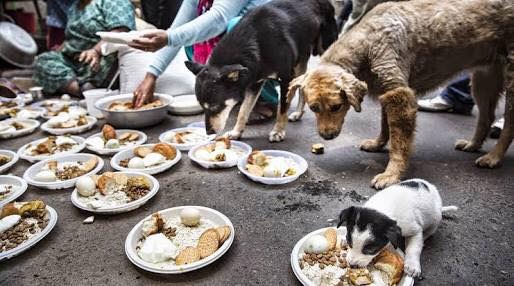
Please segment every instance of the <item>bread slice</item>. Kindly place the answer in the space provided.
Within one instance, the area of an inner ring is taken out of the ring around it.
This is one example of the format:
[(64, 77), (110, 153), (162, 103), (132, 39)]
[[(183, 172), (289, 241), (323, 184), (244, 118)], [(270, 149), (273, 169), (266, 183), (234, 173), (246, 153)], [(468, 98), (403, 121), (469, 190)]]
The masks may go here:
[(389, 285), (394, 285), (398, 283), (401, 278), (403, 273), (404, 263), (403, 258), (397, 253), (388, 249), (384, 249), (375, 259), (374, 267), (386, 273), (391, 280)]

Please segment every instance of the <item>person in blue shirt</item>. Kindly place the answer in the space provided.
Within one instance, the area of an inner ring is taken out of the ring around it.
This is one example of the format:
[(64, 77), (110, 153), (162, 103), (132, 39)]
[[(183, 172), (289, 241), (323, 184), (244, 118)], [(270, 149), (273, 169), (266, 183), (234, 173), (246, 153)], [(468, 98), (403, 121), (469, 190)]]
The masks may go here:
[[(253, 8), (266, 3), (271, 0), (210, 0), (209, 9), (205, 11), (199, 11), (199, 8), (205, 0), (184, 0), (180, 8), (174, 21), (168, 30), (160, 30), (145, 34), (144, 37), (135, 40), (130, 46), (146, 51), (158, 51), (152, 63), (148, 67), (146, 75), (134, 93), (134, 103), (136, 107), (144, 104), (152, 97), (155, 90), (156, 80), (164, 71), (177, 54), (180, 49), (184, 47), (188, 47), (217, 37), (229, 30), (236, 24), (240, 17)], [(267, 88), (268, 92), (264, 92), (260, 95), (267, 101), (276, 104), (278, 95), (273, 88)], [(192, 59), (190, 49), (188, 54)], [(271, 119), (272, 114), (267, 113)]]

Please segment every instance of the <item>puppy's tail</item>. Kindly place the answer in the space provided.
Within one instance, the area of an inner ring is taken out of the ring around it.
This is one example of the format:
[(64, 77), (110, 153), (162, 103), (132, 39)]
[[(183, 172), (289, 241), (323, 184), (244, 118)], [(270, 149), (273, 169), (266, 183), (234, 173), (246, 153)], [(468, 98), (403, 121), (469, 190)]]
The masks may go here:
[(456, 206), (443, 206), (442, 209), (442, 213), (444, 214), (448, 212), (458, 211), (456, 210), (460, 209)]

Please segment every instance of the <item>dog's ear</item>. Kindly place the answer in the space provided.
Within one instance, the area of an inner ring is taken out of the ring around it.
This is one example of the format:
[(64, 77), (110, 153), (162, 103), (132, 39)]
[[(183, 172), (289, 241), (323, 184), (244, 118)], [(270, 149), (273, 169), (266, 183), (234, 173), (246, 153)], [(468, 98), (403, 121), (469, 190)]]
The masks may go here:
[(339, 217), (339, 221), (337, 225), (338, 228), (343, 225), (347, 226), (349, 221), (353, 220), (355, 218), (356, 212), (356, 207), (352, 206), (350, 207), (345, 209), (340, 212)]
[(204, 68), (206, 66), (195, 62), (189, 61), (185, 61), (185, 64), (188, 69), (195, 75), (198, 75)]
[[(303, 88), (303, 83), (305, 79), (306, 75), (306, 74), (299, 76), (294, 79), (290, 82), (286, 98), (290, 101), (291, 101), (295, 94), (297, 90)], [(303, 96), (301, 93), (300, 96)]]
[(342, 76), (342, 81), (341, 96), (347, 99), (349, 103), (354, 109), (357, 112), (361, 112), (361, 104), (368, 90), (366, 83), (357, 79), (354, 75), (345, 72)]
[(248, 73), (248, 68), (245, 67), (239, 64), (236, 64), (232, 65), (224, 66), (221, 70), (221, 78), (231, 82), (238, 82), (244, 79)]
[(394, 247), (397, 248), (399, 247), (402, 239), (402, 235), (400, 227), (395, 223), (389, 227), (385, 234), (385, 235)]

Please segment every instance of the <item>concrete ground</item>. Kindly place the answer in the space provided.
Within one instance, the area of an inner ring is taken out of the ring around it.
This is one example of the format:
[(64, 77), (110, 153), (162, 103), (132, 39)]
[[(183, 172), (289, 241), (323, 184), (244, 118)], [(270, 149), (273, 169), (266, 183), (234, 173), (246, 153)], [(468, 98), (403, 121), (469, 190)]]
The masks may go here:
[[(331, 142), (325, 142), (317, 135), (314, 116), (309, 110), (301, 122), (289, 124), (286, 142), (274, 144), (267, 143), (267, 134), (272, 124), (248, 127), (243, 140), (257, 149), (281, 149), (303, 155), (309, 163), (308, 172), (295, 182), (284, 186), (270, 187), (251, 182), (235, 169), (209, 171), (192, 164), (186, 155), (173, 169), (156, 176), (162, 185), (159, 193), (143, 207), (128, 213), (114, 216), (96, 216), (94, 224), (85, 225), (81, 222), (89, 215), (70, 204), (70, 190), (50, 191), (30, 187), (22, 200), (41, 198), (56, 209), (59, 215), (58, 224), (51, 233), (34, 247), (17, 257), (0, 263), (0, 285), (149, 285), (166, 284), (189, 285), (299, 285), (290, 267), (290, 253), (296, 241), (309, 232), (328, 225), (327, 220), (337, 217), (340, 210), (348, 206), (361, 204), (365, 198), (376, 192), (368, 186), (372, 177), (383, 170), (387, 160), (387, 153), (372, 154), (359, 151), (358, 144), (363, 139), (373, 137), (378, 133), (380, 108), (377, 103), (366, 101), (362, 113), (350, 112), (341, 135)], [(460, 210), (444, 220), (436, 234), (427, 241), (422, 257), (423, 280), (417, 281), (416, 285), (514, 285), (513, 269), (514, 221), (514, 147), (510, 148), (502, 168), (494, 170), (478, 169), (473, 162), (479, 155), (455, 151), (453, 145), (456, 139), (471, 137), (477, 115), (471, 116), (448, 114), (419, 113), (415, 152), (406, 178), (421, 177), (438, 186), (445, 204), (458, 205)], [(156, 211), (180, 205), (201, 205), (219, 210), (231, 219), (236, 229), (236, 238), (230, 250), (219, 260), (207, 267), (184, 275), (159, 276), (140, 270), (129, 262), (124, 251), (124, 241), (131, 228), (144, 217)], [(157, 142), (159, 134), (168, 129), (183, 126), (191, 122), (201, 120), (201, 116), (187, 117), (171, 117), (158, 126), (145, 130), (149, 136), (149, 142)], [(24, 144), (44, 135), (39, 131), (33, 135), (0, 142), (0, 149), (16, 150)], [(327, 148), (325, 155), (310, 154), (310, 145), (318, 142), (324, 142)], [(29, 164), (21, 160), (10, 172), (20, 177)], [(490, 140), (483, 148), (488, 151), (494, 142)], [(107, 156), (104, 171), (110, 170)], [(86, 137), (100, 129), (94, 131), (81, 135)]]

